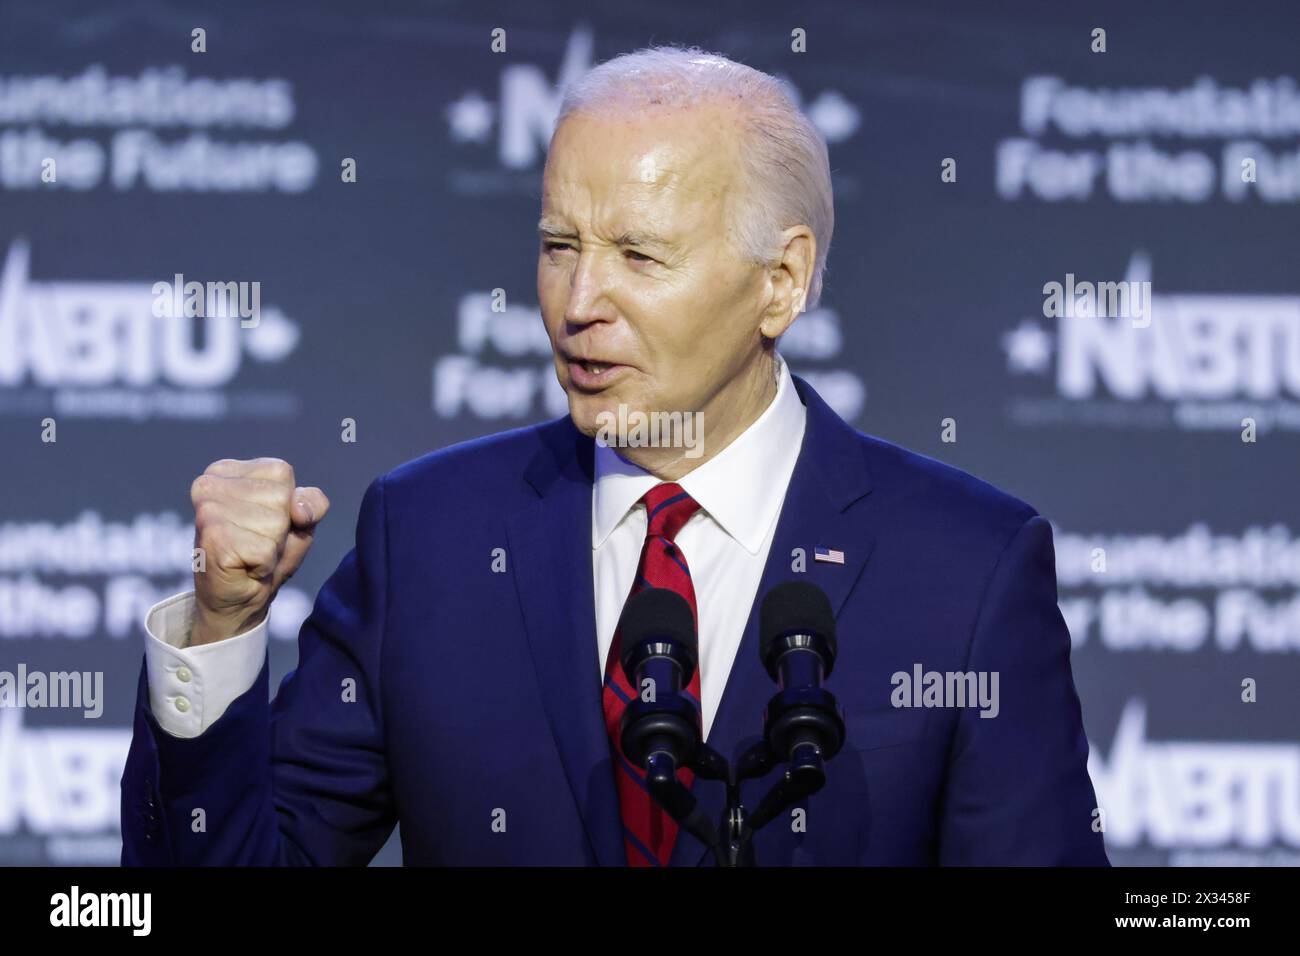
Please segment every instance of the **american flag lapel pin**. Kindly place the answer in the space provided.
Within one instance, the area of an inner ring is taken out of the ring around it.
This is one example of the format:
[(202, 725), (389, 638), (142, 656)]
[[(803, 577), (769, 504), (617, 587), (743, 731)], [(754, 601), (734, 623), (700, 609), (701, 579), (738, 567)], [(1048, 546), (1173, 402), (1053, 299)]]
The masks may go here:
[(843, 565), (845, 562), (845, 556), (843, 551), (821, 547), (816, 547), (814, 551), (815, 561)]

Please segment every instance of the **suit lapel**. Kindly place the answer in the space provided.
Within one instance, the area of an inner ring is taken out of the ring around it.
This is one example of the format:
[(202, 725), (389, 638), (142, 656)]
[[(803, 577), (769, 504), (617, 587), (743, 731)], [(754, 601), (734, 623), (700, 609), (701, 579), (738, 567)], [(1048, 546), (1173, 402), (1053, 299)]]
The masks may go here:
[(591, 537), (593, 440), (584, 438), (567, 417), (538, 429), (542, 444), (524, 475), (538, 496), (507, 519), (508, 560), (512, 562), (528, 641), (546, 715), (595, 857), (604, 866), (626, 866), (620, 811), (604, 725), (594, 606)]
[[(796, 389), (807, 410), (805, 434), (761, 580), (708, 740), (709, 745), (732, 761), (762, 735), (762, 711), (776, 689), (759, 660), (759, 612), (763, 598), (776, 584), (793, 579), (812, 581), (824, 590), (837, 617), (861, 575), (874, 544), (866, 508), (852, 506), (870, 492), (870, 478), (860, 437), (801, 378), (793, 376)], [(682, 830), (677, 839), (670, 865), (699, 865), (711, 857), (706, 846)], [(719, 821), (726, 798), (722, 783), (696, 780), (692, 790), (712, 820)], [(844, 565), (815, 562), (813, 551), (818, 546), (844, 551)], [(803, 549), (805, 571), (794, 571), (795, 549)], [(854, 638), (852, 634), (839, 634), (841, 643)]]

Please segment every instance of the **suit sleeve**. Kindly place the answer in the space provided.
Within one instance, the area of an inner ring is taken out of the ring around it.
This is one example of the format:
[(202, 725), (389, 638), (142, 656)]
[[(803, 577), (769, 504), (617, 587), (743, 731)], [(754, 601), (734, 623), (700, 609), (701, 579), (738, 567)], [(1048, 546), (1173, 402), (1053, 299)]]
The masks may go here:
[(1070, 634), (1058, 607), (1052, 527), (1042, 516), (1034, 515), (1018, 530), (999, 557), (977, 614), (966, 670), (998, 675), (997, 716), (981, 717), (981, 708), (967, 707), (961, 712), (950, 751), (941, 821), (940, 863), (947, 865), (1108, 865), (1101, 833), (1094, 828), (1095, 795), (1087, 770), (1088, 746), (1070, 666)]
[(319, 591), (312, 612), (299, 631), (299, 666), (283, 680), (274, 701), (268, 703), (269, 669), (265, 657), (257, 679), (202, 735), (178, 738), (161, 729), (151, 708), (147, 669), (141, 667), (133, 735), (122, 780), (123, 865), (365, 865), (390, 836), (397, 819), (387, 771), (381, 703), (380, 672), (388, 574), (383, 478), (366, 489), (357, 523), (356, 544)]

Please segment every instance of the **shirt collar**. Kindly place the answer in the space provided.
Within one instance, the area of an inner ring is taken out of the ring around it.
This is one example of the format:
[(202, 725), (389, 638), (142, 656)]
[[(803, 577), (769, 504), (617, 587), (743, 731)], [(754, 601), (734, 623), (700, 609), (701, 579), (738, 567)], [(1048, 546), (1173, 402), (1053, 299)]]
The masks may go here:
[[(806, 413), (784, 360), (776, 354), (777, 393), (770, 405), (746, 430), (718, 454), (677, 481), (726, 532), (752, 554), (757, 555), (784, 501), (786, 487), (802, 442)], [(644, 494), (662, 480), (620, 456), (611, 446), (595, 443), (592, 547), (598, 549)]]

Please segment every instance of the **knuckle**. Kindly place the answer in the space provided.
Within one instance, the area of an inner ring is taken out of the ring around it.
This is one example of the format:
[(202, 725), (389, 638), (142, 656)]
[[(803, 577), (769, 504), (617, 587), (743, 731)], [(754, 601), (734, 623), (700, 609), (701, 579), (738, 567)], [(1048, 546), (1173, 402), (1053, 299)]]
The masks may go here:
[(190, 493), (192, 501), (197, 505), (200, 500), (210, 497), (215, 491), (214, 487), (217, 479), (205, 471), (205, 473), (195, 478), (191, 485)]
[(205, 470), (204, 474), (213, 475), (219, 475), (228, 473), (231, 470), (239, 466), (240, 462), (234, 459), (226, 458), (216, 460), (209, 464)]
[(261, 461), (269, 479), (278, 483), (292, 483), (294, 479), (294, 470), (288, 462), (277, 458), (266, 458)]
[(223, 518), (222, 508), (216, 501), (208, 497), (204, 497), (196, 502), (195, 507), (196, 524), (201, 528), (207, 528), (220, 524)]

